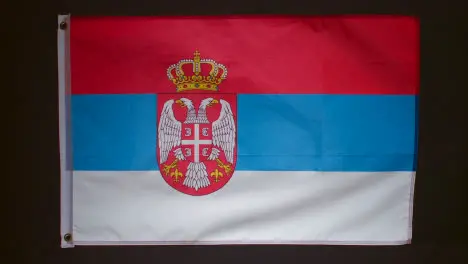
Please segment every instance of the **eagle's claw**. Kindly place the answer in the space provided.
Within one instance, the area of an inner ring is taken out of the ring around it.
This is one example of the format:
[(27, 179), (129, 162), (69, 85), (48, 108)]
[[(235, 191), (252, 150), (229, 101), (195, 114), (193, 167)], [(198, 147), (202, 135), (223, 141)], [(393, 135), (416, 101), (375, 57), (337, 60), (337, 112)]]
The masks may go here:
[(221, 166), (225, 171), (226, 173), (230, 173), (231, 171), (231, 167), (230, 166), (226, 164), (227, 165)]
[(230, 165), (228, 164), (224, 164), (220, 159), (216, 159), (217, 163), (220, 168), (223, 168), (226, 173), (230, 173), (232, 169)]
[(163, 170), (166, 175), (166, 177), (169, 173), (171, 169), (176, 168), (176, 167), (178, 160), (179, 159), (175, 159), (170, 165), (164, 165)]
[(168, 175), (170, 171), (173, 167), (168, 165), (164, 165), (164, 166), (163, 170), (167, 177), (167, 175)]

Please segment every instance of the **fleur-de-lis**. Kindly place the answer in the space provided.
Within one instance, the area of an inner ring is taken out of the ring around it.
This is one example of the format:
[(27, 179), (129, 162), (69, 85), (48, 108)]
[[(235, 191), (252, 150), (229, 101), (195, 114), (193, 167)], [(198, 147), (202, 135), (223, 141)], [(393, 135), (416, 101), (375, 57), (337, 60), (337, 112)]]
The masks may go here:
[(216, 170), (212, 172), (211, 173), (210, 175), (215, 178), (215, 182), (219, 182), (219, 178), (224, 176), (223, 175), (218, 169), (214, 169)]
[(177, 169), (176, 168), (174, 172), (171, 172), (170, 176), (174, 178), (174, 182), (179, 182), (179, 178), (183, 177), (183, 174)]

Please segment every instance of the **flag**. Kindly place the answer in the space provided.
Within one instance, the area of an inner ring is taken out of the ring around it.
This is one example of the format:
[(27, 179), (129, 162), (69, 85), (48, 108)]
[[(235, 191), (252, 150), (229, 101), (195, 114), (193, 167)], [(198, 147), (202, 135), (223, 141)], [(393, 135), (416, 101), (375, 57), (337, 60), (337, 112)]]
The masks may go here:
[(291, 16), (115, 17), (73, 17), (59, 15), (58, 39), (62, 181), (62, 246), (88, 245), (187, 244), (296, 244), (393, 245), (410, 243), (414, 181), (416, 168), (419, 52), (418, 21), (410, 17), (384, 16), (345, 16), (323, 17)]

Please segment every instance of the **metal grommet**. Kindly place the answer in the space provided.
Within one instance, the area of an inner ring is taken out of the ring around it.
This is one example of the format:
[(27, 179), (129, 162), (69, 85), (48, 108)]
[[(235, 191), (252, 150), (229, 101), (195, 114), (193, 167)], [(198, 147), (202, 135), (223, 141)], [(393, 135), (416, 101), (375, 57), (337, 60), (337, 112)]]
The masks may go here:
[(72, 235), (69, 233), (68, 233), (64, 235), (64, 239), (66, 242), (70, 242), (72, 238)]
[(65, 22), (61, 22), (59, 26), (61, 28), (59, 29), (65, 30), (67, 27), (67, 23)]

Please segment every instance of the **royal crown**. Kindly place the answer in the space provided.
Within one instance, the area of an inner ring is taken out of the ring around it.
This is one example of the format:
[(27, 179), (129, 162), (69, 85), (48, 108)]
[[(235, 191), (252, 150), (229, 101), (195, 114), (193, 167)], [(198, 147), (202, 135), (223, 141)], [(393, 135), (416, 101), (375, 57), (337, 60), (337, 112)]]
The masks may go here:
[[(167, 75), (170, 81), (171, 79), (176, 86), (177, 92), (192, 90), (197, 90), (218, 91), (218, 86), (227, 76), (227, 70), (225, 66), (211, 59), (201, 59), (199, 51), (195, 51), (193, 59), (184, 59), (175, 64), (171, 65), (167, 70)], [(206, 65), (210, 67), (209, 73), (204, 75), (202, 73), (202, 66)], [(192, 65), (192, 75), (185, 75), (184, 70), (188, 72), (188, 68), (187, 65)]]

